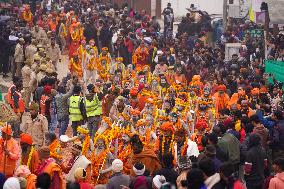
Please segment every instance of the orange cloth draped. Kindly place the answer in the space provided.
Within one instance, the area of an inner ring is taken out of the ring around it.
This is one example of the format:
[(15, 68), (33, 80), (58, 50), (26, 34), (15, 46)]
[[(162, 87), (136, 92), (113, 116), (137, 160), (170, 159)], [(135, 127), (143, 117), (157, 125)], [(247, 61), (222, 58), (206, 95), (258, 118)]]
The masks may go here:
[(57, 23), (52, 21), (51, 21), (47, 24), (49, 25), (49, 29), (53, 32), (56, 32)]
[(227, 93), (222, 94), (222, 96), (218, 93), (220, 92), (216, 92), (214, 95), (215, 100), (216, 114), (218, 115), (220, 110), (225, 109), (223, 108), (227, 108), (227, 106), (230, 100), (230, 99)]
[[(159, 169), (160, 169), (161, 165), (160, 166), (159, 160), (157, 156), (153, 150), (154, 149), (144, 148), (142, 152), (138, 154), (132, 154), (129, 159), (129, 167), (133, 167), (133, 165), (137, 162), (142, 162), (145, 166), (146, 169), (150, 171), (150, 174), (152, 174)], [(131, 175), (133, 176), (135, 175), (133, 169), (131, 169)]]
[(36, 182), (37, 176), (33, 174), (31, 174), (26, 178), (27, 182), (27, 186), (26, 189), (36, 189)]
[(76, 28), (77, 27), (76, 23), (74, 23), (70, 25), (69, 30), (71, 37), (71, 42), (69, 48), (69, 57), (73, 57), (73, 55), (77, 50), (80, 46), (81, 36), (82, 38), (80, 29)]
[(177, 84), (181, 83), (184, 87), (185, 86), (187, 85), (187, 81), (185, 75), (183, 74), (179, 75), (175, 74), (174, 77), (174, 82)]
[(149, 54), (148, 50), (149, 49), (145, 47), (141, 48), (140, 45), (135, 51), (133, 60), (135, 61), (132, 63), (136, 64), (136, 67), (142, 67), (146, 65), (147, 63), (147, 58)]
[[(149, 95), (148, 92), (143, 90), (142, 92), (142, 94), (139, 94), (138, 97), (138, 105), (139, 111), (142, 111), (143, 110), (146, 103), (147, 99), (152, 97), (151, 93), (149, 91)], [(143, 94), (143, 91), (144, 91), (145, 94)]]
[(100, 155), (95, 155), (95, 153), (93, 153), (91, 159), (93, 172), (92, 170), (92, 176), (93, 182), (95, 185), (98, 184), (106, 184), (110, 175), (110, 172), (103, 174), (99, 174), (99, 171), (104, 169), (107, 167), (105, 167), (108, 156), (108, 150), (104, 150), (104, 151), (99, 154)]
[[(0, 172), (4, 174), (8, 177), (9, 177), (13, 176), (16, 165), (17, 160), (20, 158), (20, 148), (18, 143), (15, 139), (11, 138), (10, 140), (6, 141), (3, 140), (3, 138), (0, 138)], [(4, 149), (7, 149), (10, 153), (10, 155), (5, 155)], [(5, 166), (4, 163), (5, 159), (6, 161)]]
[(73, 57), (73, 55), (77, 50), (80, 46), (80, 42), (78, 41), (71, 40), (71, 43), (69, 47), (69, 57)]
[(54, 162), (49, 163), (44, 169), (43, 172), (48, 173), (51, 177), (52, 179), (55, 173), (58, 173), (60, 180), (60, 185), (56, 187), (58, 188), (56, 189), (62, 189), (66, 188), (64, 187), (65, 185), (63, 176), (61, 167), (57, 164)]
[[(234, 93), (230, 99), (229, 103), (227, 104), (230, 106), (234, 104), (238, 104), (239, 98), (240, 100), (240, 95), (238, 93)], [(245, 99), (248, 100), (247, 94), (246, 96), (245, 94)]]
[(28, 23), (32, 22), (32, 19), (33, 15), (30, 10), (25, 10), (24, 12), (23, 10), (22, 16), (24, 21), (26, 21)]
[[(29, 167), (30, 170), (32, 174), (34, 174), (40, 162), (38, 153), (35, 149), (34, 152), (33, 152)], [(27, 164), (29, 157), (29, 152), (27, 155), (23, 156), (22, 157), (22, 165), (27, 165)]]
[(72, 57), (69, 63), (69, 69), (72, 74), (76, 74), (79, 78), (82, 78), (83, 74), (82, 65), (81, 66), (81, 61), (79, 60), (80, 61), (76, 63)]

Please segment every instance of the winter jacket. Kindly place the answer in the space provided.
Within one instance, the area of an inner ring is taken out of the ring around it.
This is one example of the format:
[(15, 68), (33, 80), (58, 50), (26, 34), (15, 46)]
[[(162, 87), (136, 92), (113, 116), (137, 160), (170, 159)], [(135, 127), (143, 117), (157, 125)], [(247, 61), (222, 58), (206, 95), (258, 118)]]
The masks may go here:
[(261, 139), (261, 143), (263, 148), (266, 149), (268, 148), (267, 144), (269, 137), (269, 133), (268, 129), (267, 129), (261, 124), (257, 125), (255, 128), (254, 126), (253, 133), (258, 135)]
[(219, 139), (218, 144), (217, 144), (220, 148), (222, 150), (228, 155), (230, 161), (235, 165), (239, 163), (240, 163), (240, 144), (238, 140), (234, 135), (227, 133), (225, 133), (225, 135)]
[(269, 189), (283, 189), (284, 187), (284, 172), (282, 172), (277, 174), (276, 173), (275, 177), (271, 179), (269, 185)]
[(280, 150), (284, 150), (284, 120), (281, 120), (277, 122), (273, 129), (273, 135), (271, 144), (274, 149)]

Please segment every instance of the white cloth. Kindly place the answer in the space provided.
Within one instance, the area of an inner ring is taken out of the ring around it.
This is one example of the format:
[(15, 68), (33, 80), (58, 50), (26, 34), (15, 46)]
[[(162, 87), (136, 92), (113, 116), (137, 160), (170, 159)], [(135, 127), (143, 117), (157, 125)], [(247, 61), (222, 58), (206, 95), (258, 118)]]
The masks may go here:
[(8, 178), (4, 184), (3, 187), (3, 189), (21, 189), (19, 180), (15, 177), (10, 177), (12, 178)]
[(66, 180), (68, 181), (75, 182), (75, 179), (74, 174), (76, 169), (79, 168), (84, 168), (86, 170), (89, 164), (90, 166), (91, 162), (83, 155), (81, 155), (75, 162), (72, 167), (68, 174), (67, 175)]
[(153, 179), (153, 183), (156, 188), (159, 189), (161, 188), (162, 184), (166, 182), (166, 180), (164, 176), (162, 175), (156, 175)]
[(220, 181), (220, 174), (219, 173), (215, 173), (215, 174), (209, 177), (205, 180), (205, 184), (207, 188), (207, 189), (211, 189), (214, 185)]
[[(196, 143), (197, 142), (194, 142), (189, 139), (188, 140), (187, 144), (188, 146), (187, 151), (187, 155), (188, 157), (193, 156), (197, 157), (199, 156), (199, 152), (198, 147)], [(175, 143), (174, 148), (175, 152), (175, 156), (177, 159), (177, 144)]]

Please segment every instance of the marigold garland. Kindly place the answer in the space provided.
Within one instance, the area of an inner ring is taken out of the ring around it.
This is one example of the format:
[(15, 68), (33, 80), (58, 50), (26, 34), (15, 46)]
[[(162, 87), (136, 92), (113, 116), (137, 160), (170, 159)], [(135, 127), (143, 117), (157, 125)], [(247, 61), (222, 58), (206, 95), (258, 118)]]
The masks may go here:
[(188, 142), (188, 138), (186, 136), (186, 140), (184, 142), (183, 146), (181, 150), (181, 155), (183, 156), (187, 155)]
[[(169, 150), (167, 151), (171, 152), (173, 148), (174, 136), (174, 134), (172, 134), (171, 139), (169, 146)], [(164, 155), (164, 150), (165, 146), (164, 148), (165, 142), (165, 137), (163, 134), (162, 143), (162, 155)]]
[(90, 144), (90, 137), (91, 136), (87, 135), (84, 140), (83, 144), (82, 145), (82, 155), (86, 155), (88, 151)]
[[(32, 146), (29, 154), (28, 157), (27, 165), (26, 166), (30, 168), (30, 165), (33, 154), (35, 150), (34, 146)], [(21, 158), (20, 165), (22, 165), (22, 160)]]

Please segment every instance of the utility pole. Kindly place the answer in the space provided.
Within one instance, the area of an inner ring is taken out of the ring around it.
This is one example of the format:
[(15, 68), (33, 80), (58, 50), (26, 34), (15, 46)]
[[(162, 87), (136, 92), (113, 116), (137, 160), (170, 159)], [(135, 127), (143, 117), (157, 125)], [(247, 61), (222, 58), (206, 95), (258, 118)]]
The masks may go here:
[(227, 24), (228, 10), (228, 0), (223, 0), (223, 27), (225, 31), (226, 29)]

